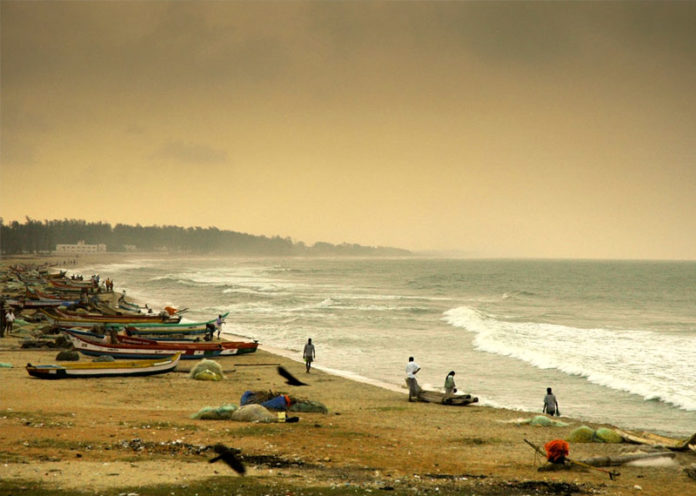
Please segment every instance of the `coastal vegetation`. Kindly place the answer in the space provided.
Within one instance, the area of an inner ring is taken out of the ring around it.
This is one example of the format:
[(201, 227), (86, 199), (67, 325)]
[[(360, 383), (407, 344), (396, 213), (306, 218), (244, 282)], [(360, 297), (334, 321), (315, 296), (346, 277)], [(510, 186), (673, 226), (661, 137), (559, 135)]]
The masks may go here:
[(6, 225), (0, 218), (0, 251), (4, 255), (47, 253), (54, 251), (57, 244), (72, 244), (82, 241), (88, 244), (105, 244), (108, 252), (122, 252), (130, 250), (211, 254), (226, 254), (252, 256), (408, 256), (410, 252), (400, 248), (366, 246), (348, 243), (334, 244), (326, 242), (317, 242), (312, 245), (286, 237), (275, 236), (269, 237), (219, 229), (215, 227), (184, 227), (172, 225), (152, 226), (117, 224), (113, 226), (104, 222), (89, 222), (77, 219), (49, 220), (42, 221), (26, 217), (25, 222), (13, 221)]

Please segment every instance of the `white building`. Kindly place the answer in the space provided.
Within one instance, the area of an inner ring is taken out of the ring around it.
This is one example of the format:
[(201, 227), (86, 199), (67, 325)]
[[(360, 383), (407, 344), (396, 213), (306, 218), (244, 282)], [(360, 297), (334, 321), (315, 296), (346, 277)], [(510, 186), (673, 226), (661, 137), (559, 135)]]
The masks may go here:
[(106, 245), (102, 243), (103, 244), (87, 244), (82, 240), (75, 244), (56, 244), (56, 253), (65, 254), (78, 254), (95, 253), (106, 252)]

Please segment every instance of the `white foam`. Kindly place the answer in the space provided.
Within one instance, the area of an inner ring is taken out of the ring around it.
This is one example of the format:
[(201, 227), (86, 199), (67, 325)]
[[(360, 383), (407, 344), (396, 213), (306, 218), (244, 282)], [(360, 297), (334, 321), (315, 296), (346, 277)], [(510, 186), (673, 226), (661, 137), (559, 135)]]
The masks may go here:
[(582, 376), (593, 383), (639, 395), (648, 400), (657, 399), (686, 410), (696, 410), (696, 377), (693, 373), (693, 365), (696, 361), (696, 350), (692, 337), (675, 334), (661, 334), (649, 331), (631, 330), (583, 329), (545, 323), (504, 321), (470, 307), (458, 307), (445, 312), (443, 319), (450, 324), (476, 334), (474, 345), (477, 349), (519, 359), (542, 369), (556, 369), (572, 375)]

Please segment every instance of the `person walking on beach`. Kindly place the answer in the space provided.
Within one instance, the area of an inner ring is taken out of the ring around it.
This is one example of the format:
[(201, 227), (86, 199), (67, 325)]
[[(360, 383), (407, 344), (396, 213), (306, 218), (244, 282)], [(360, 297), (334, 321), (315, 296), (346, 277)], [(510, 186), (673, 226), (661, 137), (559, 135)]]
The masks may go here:
[(409, 402), (416, 401), (418, 396), (419, 389), (415, 374), (421, 369), (418, 365), (414, 360), (414, 356), (411, 356), (406, 367), (406, 381), (408, 385), (409, 389)]
[(6, 324), (5, 315), (5, 299), (4, 297), (0, 297), (0, 337), (4, 337)]
[(15, 316), (12, 309), (10, 307), (5, 316), (6, 324), (6, 329), (7, 333), (8, 333), (13, 330), (13, 323), (15, 319)]
[(560, 412), (557, 400), (555, 396), (552, 392), (552, 388), (547, 388), (547, 393), (544, 399), (544, 405), (541, 413), (546, 413), (551, 416), (560, 416)]
[(445, 380), (444, 387), (445, 391), (445, 395), (442, 402), (448, 402), (454, 395), (457, 391), (456, 386), (454, 381), (455, 371), (450, 371)]
[(313, 339), (309, 338), (307, 343), (305, 344), (303, 352), (303, 358), (305, 361), (306, 369), (306, 373), (309, 373), (311, 368), (311, 364), (316, 357), (314, 344), (313, 346), (312, 341)]

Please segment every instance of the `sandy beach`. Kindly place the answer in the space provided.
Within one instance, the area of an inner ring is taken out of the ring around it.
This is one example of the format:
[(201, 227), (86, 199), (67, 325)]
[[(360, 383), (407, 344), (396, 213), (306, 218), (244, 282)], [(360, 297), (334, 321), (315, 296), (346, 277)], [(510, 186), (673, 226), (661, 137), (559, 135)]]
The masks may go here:
[[(601, 471), (576, 467), (558, 471), (537, 471), (545, 462), (523, 440), (542, 446), (549, 440), (566, 438), (578, 426), (602, 427), (561, 416), (567, 427), (537, 427), (513, 423), (517, 419), (530, 419), (536, 414), (474, 405), (463, 407), (408, 402), (406, 390), (396, 392), (314, 370), (306, 375), (303, 364), (265, 351), (263, 342), (257, 353), (219, 359), (227, 378), (219, 382), (191, 380), (187, 373), (197, 361), (182, 361), (175, 372), (159, 376), (49, 381), (29, 377), (24, 365), (55, 363), (56, 349), (21, 349), (22, 337), (0, 337), (0, 361), (13, 367), (0, 369), (0, 494), (80, 494), (160, 494), (158, 485), (166, 485), (166, 494), (223, 494), (366, 494), (392, 490), (397, 494), (639, 494), (662, 495), (693, 494), (696, 484), (682, 469), (696, 462), (695, 452), (677, 452), (672, 460), (658, 466), (614, 466), (621, 475), (613, 481)], [(330, 413), (298, 413), (300, 422), (263, 424), (191, 419), (202, 407), (238, 403), (245, 390), (270, 390), (325, 403)], [(570, 443), (570, 457), (575, 460), (645, 451), (646, 447), (634, 444)], [(243, 478), (221, 463), (209, 464), (216, 442), (242, 450), (249, 473)], [(279, 364), (310, 385), (303, 387), (289, 387), (275, 371)], [(2, 265), (37, 262), (41, 259), (3, 259)], [(466, 370), (457, 372), (465, 383)]]

